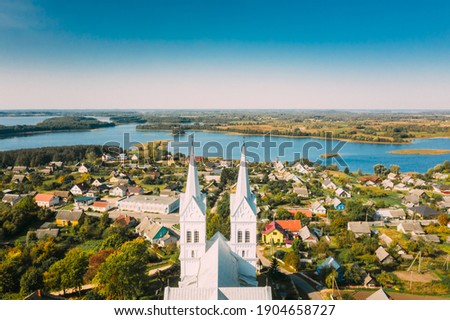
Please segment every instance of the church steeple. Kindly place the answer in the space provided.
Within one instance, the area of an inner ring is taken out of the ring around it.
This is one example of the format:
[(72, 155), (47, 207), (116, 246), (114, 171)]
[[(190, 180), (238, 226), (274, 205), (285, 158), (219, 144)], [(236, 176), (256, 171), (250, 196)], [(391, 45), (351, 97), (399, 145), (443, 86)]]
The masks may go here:
[(194, 147), (193, 144), (190, 147), (188, 175), (187, 180), (185, 196), (187, 198), (191, 198), (192, 196), (198, 199), (200, 199), (201, 192), (200, 189), (197, 169), (195, 161)]
[(246, 153), (245, 142), (242, 146), (241, 151), (240, 166), (238, 175), (238, 179), (236, 189), (236, 198), (239, 199), (245, 198), (249, 199), (251, 194), (249, 182), (247, 165), (246, 160)]
[(256, 213), (257, 209), (256, 202), (256, 196), (251, 192), (246, 159), (246, 153), (245, 142), (241, 149), (241, 158), (236, 189), (236, 193), (230, 195), (230, 240), (229, 245), (232, 251), (250, 264), (254, 268), (256, 268), (256, 248), (257, 244), (256, 229)]

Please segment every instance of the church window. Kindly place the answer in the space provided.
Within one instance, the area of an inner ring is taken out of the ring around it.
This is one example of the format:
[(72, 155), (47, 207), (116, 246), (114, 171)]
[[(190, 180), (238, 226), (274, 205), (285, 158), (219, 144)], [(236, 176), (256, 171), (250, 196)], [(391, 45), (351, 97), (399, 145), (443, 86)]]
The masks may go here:
[(248, 243), (250, 242), (250, 231), (246, 230), (245, 233), (245, 242)]
[(193, 249), (191, 252), (191, 258), (194, 258), (195, 256), (195, 252)]
[(242, 250), (242, 257), (245, 257), (245, 252), (246, 251)]
[(188, 243), (192, 242), (192, 235), (191, 231), (187, 231), (186, 234), (186, 242)]
[(198, 243), (199, 241), (199, 231), (194, 231), (194, 243)]
[(243, 242), (242, 239), (242, 231), (238, 231), (238, 234), (237, 239), (238, 237), (237, 242), (239, 243)]

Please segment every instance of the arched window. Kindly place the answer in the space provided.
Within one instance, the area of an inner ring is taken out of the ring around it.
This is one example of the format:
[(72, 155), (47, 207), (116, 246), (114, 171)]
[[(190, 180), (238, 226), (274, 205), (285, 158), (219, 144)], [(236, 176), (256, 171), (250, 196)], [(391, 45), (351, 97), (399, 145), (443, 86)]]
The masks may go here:
[(192, 242), (192, 235), (191, 231), (187, 231), (186, 234), (186, 242), (188, 243)]
[(199, 241), (199, 231), (194, 231), (194, 243), (198, 243)]
[(238, 243), (242, 243), (243, 242), (242, 239), (243, 241), (242, 236), (242, 231), (238, 231), (237, 237), (237, 241)]
[(245, 252), (246, 251), (242, 250), (242, 257), (245, 257)]
[(248, 243), (250, 242), (250, 231), (246, 230), (245, 233), (245, 242)]
[(195, 258), (195, 252), (193, 249), (191, 252), (191, 258)]

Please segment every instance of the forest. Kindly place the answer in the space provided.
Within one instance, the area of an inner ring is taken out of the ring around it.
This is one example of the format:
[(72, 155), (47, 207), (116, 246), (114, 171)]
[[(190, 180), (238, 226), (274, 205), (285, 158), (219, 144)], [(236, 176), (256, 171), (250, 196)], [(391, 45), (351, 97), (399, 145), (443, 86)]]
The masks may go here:
[(6, 137), (18, 135), (28, 134), (44, 132), (88, 130), (106, 127), (111, 127), (116, 125), (113, 123), (100, 121), (92, 117), (74, 116), (64, 116), (60, 117), (55, 117), (47, 119), (35, 125), (20, 125), (8, 126), (0, 125), (0, 137)]
[(86, 159), (90, 160), (94, 160), (102, 156), (102, 146), (98, 145), (76, 145), (68, 147), (67, 146), (53, 147), (49, 147), (30, 149), (22, 149), (0, 152), (0, 168), (4, 168), (10, 166), (28, 166), (35, 167), (48, 165), (51, 161), (62, 161), (66, 164), (74, 164)]

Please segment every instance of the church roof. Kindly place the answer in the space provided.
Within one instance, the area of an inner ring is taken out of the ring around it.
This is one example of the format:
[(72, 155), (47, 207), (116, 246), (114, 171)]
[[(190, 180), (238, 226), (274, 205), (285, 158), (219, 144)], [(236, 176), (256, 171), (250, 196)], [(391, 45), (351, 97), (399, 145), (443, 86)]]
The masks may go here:
[(165, 287), (164, 300), (272, 300), (272, 293), (270, 287), (266, 286), (267, 287), (241, 287), (237, 288), (235, 287), (213, 288), (192, 288), (188, 287), (182, 288), (177, 288)]

